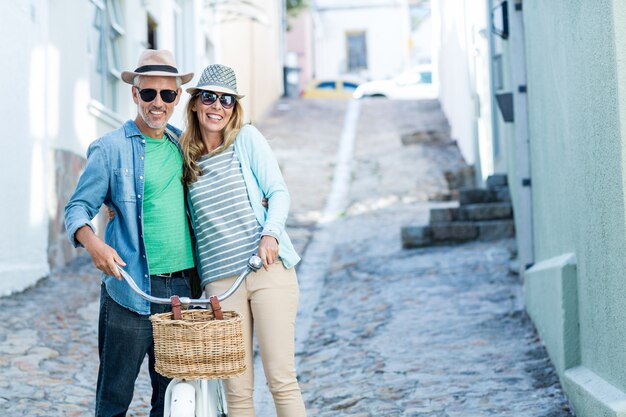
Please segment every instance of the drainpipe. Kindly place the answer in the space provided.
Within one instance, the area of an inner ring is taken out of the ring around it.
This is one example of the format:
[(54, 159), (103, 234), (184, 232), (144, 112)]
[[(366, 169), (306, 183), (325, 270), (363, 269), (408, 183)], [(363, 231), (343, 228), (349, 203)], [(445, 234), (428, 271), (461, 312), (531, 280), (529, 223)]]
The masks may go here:
[(512, 46), (511, 61), (512, 65), (511, 69), (515, 125), (516, 171), (513, 179), (516, 183), (512, 190), (516, 190), (517, 194), (516, 221), (517, 226), (518, 258), (520, 269), (520, 275), (534, 263), (533, 243), (532, 194), (530, 151), (530, 141), (528, 127), (528, 111), (524, 29), (523, 14), (523, 0), (511, 0), (509, 4), (509, 10), (511, 33), (510, 41)]
[[(496, 49), (492, 24), (492, 17), (491, 13), (495, 3), (491, 0), (486, 1), (487, 11), (486, 9), (487, 16), (488, 38), (489, 60), (489, 81), (490, 89), (491, 127), (491, 143), (492, 147), (491, 152), (492, 168), (495, 164), (495, 160), (499, 152), (500, 132), (498, 118), (498, 106), (495, 97), (497, 89), (494, 72), (499, 70), (498, 69), (495, 64)], [(482, 166), (481, 169), (477, 169), (476, 175), (482, 180), (483, 177)]]

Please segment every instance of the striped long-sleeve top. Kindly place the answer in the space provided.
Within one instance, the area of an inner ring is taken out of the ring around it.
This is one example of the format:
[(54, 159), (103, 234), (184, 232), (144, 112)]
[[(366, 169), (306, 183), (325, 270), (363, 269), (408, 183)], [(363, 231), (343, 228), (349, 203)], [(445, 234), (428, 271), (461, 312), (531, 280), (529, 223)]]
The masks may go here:
[(247, 259), (258, 251), (262, 228), (256, 218), (249, 199), (239, 160), (232, 145), (219, 154), (203, 156), (199, 162), (202, 172), (197, 181), (189, 187), (191, 207), (194, 213), (198, 261), (200, 265), (201, 279), (203, 283), (237, 274), (247, 265)]

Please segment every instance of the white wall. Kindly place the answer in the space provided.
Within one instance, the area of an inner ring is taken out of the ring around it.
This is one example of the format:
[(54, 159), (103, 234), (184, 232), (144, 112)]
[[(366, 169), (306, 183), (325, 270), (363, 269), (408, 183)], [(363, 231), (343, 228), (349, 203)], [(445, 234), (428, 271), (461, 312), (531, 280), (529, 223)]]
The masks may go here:
[(449, 121), (453, 138), (457, 140), (462, 153), (468, 164), (477, 164), (476, 169), (484, 178), (493, 172), (492, 127), (491, 129), (490, 68), (488, 33), (487, 8), (485, 1), (453, 0), (432, 0), (434, 41), (438, 44), (435, 56), (435, 65), (439, 74), (440, 100), (444, 111)]
[(432, 58), (433, 41), (432, 36), (433, 27), (432, 23), (432, 19), (429, 18), (423, 22), (417, 30), (411, 35), (412, 43), (412, 65), (425, 64), (431, 62)]
[(319, 79), (326, 78), (334, 78), (347, 74), (347, 56), (346, 33), (364, 31), (366, 35), (368, 69), (359, 75), (366, 79), (390, 78), (405, 69), (409, 65), (410, 31), (410, 19), (406, 2), (397, 0), (377, 1), (326, 1), (316, 1), (317, 12), (314, 18), (315, 54), (315, 77)]
[(0, 145), (0, 164), (2, 171), (0, 178), (0, 189), (2, 193), (2, 207), (0, 219), (0, 295), (23, 289), (48, 273), (47, 253), (48, 235), (47, 193), (48, 183), (48, 157), (49, 129), (58, 127), (50, 121), (51, 114), (47, 111), (50, 98), (46, 93), (46, 84), (54, 79), (54, 68), (48, 68), (53, 51), (49, 51), (47, 43), (47, 0), (19, 2), (19, 7), (12, 2), (0, 2), (0, 14), (3, 18), (0, 34), (3, 40), (2, 52), (5, 59), (2, 65), (4, 98), (0, 104), (0, 112), (3, 116), (4, 135)]
[[(104, 116), (100, 107), (92, 100), (89, 76), (90, 66), (87, 35), (90, 31), (92, 11), (90, 1), (77, 3), (71, 0), (58, 0), (54, 2), (42, 1), (49, 4), (49, 40), (48, 47), (53, 57), (47, 65), (54, 78), (49, 81), (47, 87), (50, 97), (48, 110), (54, 125), (50, 132), (50, 148), (68, 151), (84, 157), (88, 146), (99, 134), (98, 114)], [(73, 24), (67, 24), (68, 10), (89, 18), (75, 20)], [(109, 116), (105, 127), (99, 127), (102, 131), (114, 127), (116, 122)]]

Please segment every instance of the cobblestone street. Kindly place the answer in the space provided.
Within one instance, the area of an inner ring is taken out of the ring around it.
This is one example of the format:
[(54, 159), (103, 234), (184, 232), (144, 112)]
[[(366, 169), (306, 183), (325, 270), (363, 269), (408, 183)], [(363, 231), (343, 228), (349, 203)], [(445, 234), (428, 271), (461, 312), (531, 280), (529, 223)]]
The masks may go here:
[[(523, 308), (520, 278), (508, 269), (515, 252), (514, 239), (407, 250), (402, 249), (400, 230), (406, 224), (427, 224), (430, 208), (454, 206), (454, 202), (431, 201), (448, 190), (443, 172), (464, 167), (457, 148), (452, 143), (401, 144), (401, 134), (446, 127), (437, 102), (398, 102), (374, 99), (361, 101), (351, 166), (352, 174), (343, 209), (322, 231), (320, 222), (331, 189), (348, 101), (281, 100), (269, 116), (257, 123), (277, 155), (293, 199), (288, 228), (297, 250), (309, 261), (314, 237), (325, 230), (333, 238), (325, 249), (329, 256), (322, 280), (313, 282), (319, 293), (315, 298), (303, 292), (302, 307), (311, 318), (307, 334), (299, 340), (298, 358), (300, 381), (309, 416), (399, 417), (404, 416), (445, 417), (513, 416), (518, 417), (564, 417), (572, 415), (555, 372)], [(85, 256), (24, 292), (0, 300), (0, 416), (92, 416), (97, 368), (97, 327), (99, 275)], [(129, 416), (148, 416), (150, 386), (144, 366)], [(257, 417), (274, 416), (264, 408)], [(300, 279), (307, 280), (307, 270), (299, 271)]]

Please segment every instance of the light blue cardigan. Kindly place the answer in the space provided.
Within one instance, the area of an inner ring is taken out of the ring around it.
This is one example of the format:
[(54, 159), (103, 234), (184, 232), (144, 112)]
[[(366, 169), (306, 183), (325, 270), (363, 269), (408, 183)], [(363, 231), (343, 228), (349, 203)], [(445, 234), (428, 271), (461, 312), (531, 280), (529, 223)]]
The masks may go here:
[[(279, 250), (278, 254), (286, 268), (293, 268), (300, 260), (285, 229), (285, 223), (288, 215), (290, 204), (290, 196), (283, 178), (277, 161), (264, 136), (253, 126), (248, 124), (241, 128), (234, 142), (234, 151), (240, 161), (249, 199), (257, 220), (263, 228), (262, 235), (269, 235), (278, 239), (279, 245)], [(264, 196), (268, 201), (268, 208), (263, 207), (262, 202)], [(194, 210), (190, 210), (195, 229)], [(189, 197), (187, 202), (192, 206)]]

